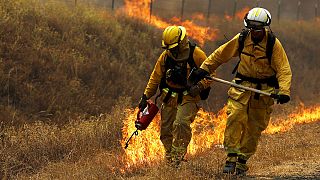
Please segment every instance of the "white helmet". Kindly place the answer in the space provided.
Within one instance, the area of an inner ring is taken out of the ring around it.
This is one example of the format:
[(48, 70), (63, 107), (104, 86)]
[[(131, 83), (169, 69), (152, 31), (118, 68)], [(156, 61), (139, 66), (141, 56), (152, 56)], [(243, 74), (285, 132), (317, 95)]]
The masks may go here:
[(262, 29), (263, 27), (268, 26), (271, 24), (271, 15), (269, 11), (263, 8), (257, 7), (252, 9), (245, 15), (244, 20), (244, 24), (246, 28), (258, 29)]

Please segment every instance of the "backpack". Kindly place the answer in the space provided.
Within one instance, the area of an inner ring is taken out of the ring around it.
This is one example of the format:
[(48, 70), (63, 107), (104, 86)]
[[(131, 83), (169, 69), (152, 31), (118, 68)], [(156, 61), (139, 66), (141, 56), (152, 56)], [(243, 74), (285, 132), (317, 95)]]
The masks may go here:
[[(247, 29), (243, 29), (239, 36), (238, 43), (239, 41), (239, 46), (238, 50), (239, 54), (239, 60), (237, 64), (233, 70), (232, 73), (233, 75), (237, 70), (241, 60), (241, 54), (245, 54), (250, 56), (252, 55), (248, 54), (242, 52), (244, 48), (244, 42), (246, 38), (249, 33), (249, 30)], [(271, 60), (273, 51), (273, 47), (275, 43), (276, 39), (276, 37), (273, 33), (268, 31), (268, 35), (266, 47), (266, 56), (270, 65), (271, 65)]]

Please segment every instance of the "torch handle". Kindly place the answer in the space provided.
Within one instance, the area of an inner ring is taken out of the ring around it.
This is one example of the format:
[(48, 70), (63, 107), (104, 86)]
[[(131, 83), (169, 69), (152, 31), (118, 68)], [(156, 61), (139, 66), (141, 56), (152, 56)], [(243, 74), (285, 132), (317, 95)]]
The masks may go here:
[(224, 84), (231, 85), (231, 86), (239, 88), (250, 91), (261, 94), (268, 96), (272, 97), (271, 98), (277, 99), (280, 97), (276, 94), (272, 93), (268, 93), (254, 88), (248, 87), (241, 85), (231, 82), (218, 78), (209, 76), (206, 76), (206, 78), (219, 82)]

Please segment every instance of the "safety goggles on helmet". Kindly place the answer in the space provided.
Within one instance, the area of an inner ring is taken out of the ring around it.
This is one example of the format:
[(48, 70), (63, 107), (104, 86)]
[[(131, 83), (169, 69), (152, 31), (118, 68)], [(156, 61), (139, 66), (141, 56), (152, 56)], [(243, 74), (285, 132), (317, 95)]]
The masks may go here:
[(246, 28), (256, 30), (261, 30), (265, 27), (264, 23), (263, 23), (256, 21), (249, 21), (248, 19)]

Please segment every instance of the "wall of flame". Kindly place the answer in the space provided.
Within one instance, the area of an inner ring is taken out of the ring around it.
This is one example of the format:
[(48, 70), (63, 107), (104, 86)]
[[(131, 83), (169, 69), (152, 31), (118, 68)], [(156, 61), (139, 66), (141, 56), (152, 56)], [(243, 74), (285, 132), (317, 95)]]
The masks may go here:
[[(216, 145), (221, 145), (223, 142), (223, 135), (225, 127), (227, 115), (226, 114), (226, 107), (225, 107), (216, 114), (209, 112), (205, 112), (202, 108), (198, 112), (195, 120), (192, 124), (192, 130), (193, 136), (188, 148), (188, 155), (196, 155), (196, 154), (210, 149)], [(134, 165), (148, 164), (150, 165), (158, 162), (163, 159), (164, 151), (160, 138), (160, 115), (158, 114), (146, 130), (142, 131), (139, 131), (139, 135), (132, 138), (129, 145), (128, 149), (125, 150), (125, 156), (127, 168), (128, 168)], [(295, 113), (290, 114), (287, 118), (273, 119), (264, 133), (269, 134), (273, 134), (287, 131), (293, 128), (296, 124), (316, 122), (320, 120), (320, 106), (314, 106), (316, 107), (306, 108), (302, 107)], [(123, 134), (122, 144), (124, 145), (126, 140), (135, 130), (134, 123), (138, 109), (128, 109), (128, 116), (124, 123), (122, 132)]]
[[(198, 25), (193, 22), (194, 21), (188, 20), (182, 21), (181, 19), (177, 17), (173, 17), (171, 20), (167, 21), (164, 20), (159, 17), (152, 15), (150, 15), (150, 6), (151, 0), (136, 0), (128, 1), (130, 0), (125, 0), (125, 5), (123, 11), (129, 16), (143, 21), (158, 28), (163, 29), (170, 25), (180, 25), (184, 26), (187, 30), (187, 34), (198, 42), (200, 46), (203, 46), (205, 42), (206, 41), (210, 40), (211, 41), (215, 40), (217, 36), (218, 31), (219, 30), (208, 27)], [(202, 18), (198, 16), (200, 15), (195, 15), (195, 18)]]

